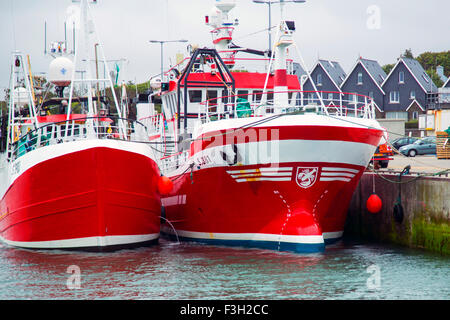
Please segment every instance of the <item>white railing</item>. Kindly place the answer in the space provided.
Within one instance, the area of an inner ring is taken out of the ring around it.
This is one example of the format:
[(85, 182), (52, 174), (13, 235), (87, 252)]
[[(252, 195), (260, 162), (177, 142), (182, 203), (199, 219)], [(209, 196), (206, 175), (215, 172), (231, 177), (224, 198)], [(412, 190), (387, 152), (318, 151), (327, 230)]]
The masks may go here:
[(178, 168), (186, 162), (189, 157), (189, 152), (187, 149), (186, 151), (180, 152), (167, 156), (161, 158), (159, 162), (159, 167), (162, 174), (164, 175), (174, 171), (174, 170)]
[(110, 139), (140, 142), (149, 142), (149, 132), (146, 126), (139, 122), (128, 119), (108, 116), (109, 117), (89, 117), (51, 123), (43, 125), (36, 129), (29, 131), (16, 139), (10, 146), (8, 158), (12, 160), (16, 159), (33, 150), (47, 146), (74, 141), (94, 139)]
[[(210, 99), (200, 103), (198, 114), (198, 118), (202, 123), (231, 118), (253, 117), (277, 114), (292, 114), (313, 113), (333, 116), (346, 117), (354, 117), (371, 119), (375, 119), (375, 105), (373, 100), (369, 97), (354, 93), (329, 92), (325, 91), (318, 92), (312, 91), (289, 91), (287, 92), (275, 92), (234, 95), (226, 97), (219, 97), (222, 99), (227, 98), (230, 103), (217, 102), (219, 98)], [(275, 104), (273, 97), (275, 94), (289, 94), (288, 103), (283, 105)], [(332, 97), (327, 95), (332, 93)]]

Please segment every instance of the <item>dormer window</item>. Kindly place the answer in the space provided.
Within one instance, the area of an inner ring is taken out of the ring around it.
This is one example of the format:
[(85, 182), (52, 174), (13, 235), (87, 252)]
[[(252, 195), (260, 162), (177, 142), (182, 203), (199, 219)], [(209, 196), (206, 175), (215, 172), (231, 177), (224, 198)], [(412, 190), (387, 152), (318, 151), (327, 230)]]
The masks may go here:
[(404, 73), (405, 72), (401, 71), (399, 73), (399, 82), (400, 84), (404, 83)]
[(317, 76), (317, 85), (320, 86), (322, 85), (322, 76), (323, 75), (319, 74)]
[(363, 83), (363, 75), (360, 71), (360, 73), (358, 73), (358, 80), (357, 84), (360, 85), (364, 84)]

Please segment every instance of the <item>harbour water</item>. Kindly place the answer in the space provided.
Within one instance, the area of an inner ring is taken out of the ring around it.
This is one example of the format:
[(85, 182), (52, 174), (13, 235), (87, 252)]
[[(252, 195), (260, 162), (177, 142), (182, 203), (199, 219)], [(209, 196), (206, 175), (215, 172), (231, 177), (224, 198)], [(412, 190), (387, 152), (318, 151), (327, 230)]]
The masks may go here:
[(117, 299), (121, 300), (136, 299), (163, 300), (186, 299), (257, 299), (279, 300), (294, 299), (390, 299), (450, 300), (450, 258), (419, 250), (347, 240), (327, 248), (325, 252), (316, 254), (299, 254), (274, 252), (267, 250), (206, 246), (200, 244), (171, 242), (162, 239), (158, 246), (99, 253), (63, 251), (23, 250), (4, 245), (0, 245), (0, 299)]

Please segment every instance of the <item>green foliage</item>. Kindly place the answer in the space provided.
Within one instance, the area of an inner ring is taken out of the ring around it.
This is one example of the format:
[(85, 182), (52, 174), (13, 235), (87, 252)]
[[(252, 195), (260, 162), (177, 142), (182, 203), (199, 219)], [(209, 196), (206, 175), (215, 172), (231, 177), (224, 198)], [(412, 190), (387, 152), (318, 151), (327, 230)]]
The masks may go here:
[(402, 56), (406, 58), (414, 59), (414, 58), (411, 48), (407, 49), (406, 49)]
[(386, 74), (387, 75), (388, 75), (395, 65), (396, 64), (387, 64), (383, 66), (382, 67), (382, 68)]
[[(421, 54), (416, 58), (423, 67), (427, 71), (431, 69), (436, 70), (436, 67), (440, 65), (444, 67), (444, 73), (448, 78), (450, 75), (450, 49), (449, 51), (439, 52), (425, 52)], [(435, 81), (436, 85), (438, 84)]]
[(133, 96), (136, 96), (136, 88), (138, 93), (143, 93), (147, 91), (150, 88), (149, 83), (148, 81), (143, 83), (137, 84), (137, 85), (130, 81), (126, 84), (127, 92), (127, 94), (133, 94)]
[[(450, 77), (450, 49), (449, 51), (437, 52), (426, 52), (422, 53), (415, 58), (422, 66), (429, 76), (430, 76), (437, 87), (440, 87), (444, 84), (438, 75), (437, 76), (436, 67), (440, 65), (444, 67), (444, 72), (445, 76)], [(383, 70), (388, 74), (396, 64), (387, 64), (382, 66)], [(408, 58), (414, 58), (414, 56), (411, 49), (406, 49), (402, 56)]]
[(431, 69), (431, 68), (426, 70), (427, 73), (430, 77), (434, 83), (438, 88), (443, 86), (444, 83), (440, 78), (437, 73), (435, 69)]

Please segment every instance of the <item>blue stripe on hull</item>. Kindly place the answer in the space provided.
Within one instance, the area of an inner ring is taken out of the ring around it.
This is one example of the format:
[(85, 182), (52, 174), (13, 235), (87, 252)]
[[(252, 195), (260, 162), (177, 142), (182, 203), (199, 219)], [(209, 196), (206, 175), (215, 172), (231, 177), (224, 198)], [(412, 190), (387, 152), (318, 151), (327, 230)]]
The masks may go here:
[[(312, 253), (323, 252), (325, 249), (325, 243), (316, 243), (312, 244), (308, 243), (298, 243), (286, 242), (266, 241), (244, 240), (234, 240), (212, 239), (197, 238), (185, 237), (180, 236), (177, 238), (181, 241), (202, 243), (204, 244), (211, 245), (228, 246), (239, 247), (254, 248), (293, 252), (300, 253)], [(172, 234), (165, 233), (161, 231), (161, 235), (167, 236), (170, 240), (177, 240), (176, 236)]]

